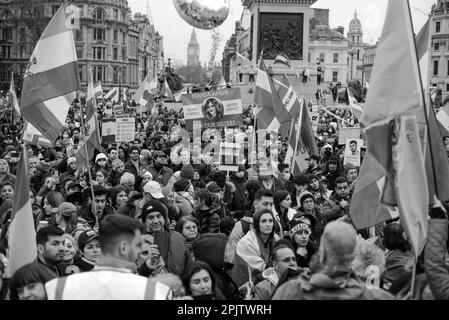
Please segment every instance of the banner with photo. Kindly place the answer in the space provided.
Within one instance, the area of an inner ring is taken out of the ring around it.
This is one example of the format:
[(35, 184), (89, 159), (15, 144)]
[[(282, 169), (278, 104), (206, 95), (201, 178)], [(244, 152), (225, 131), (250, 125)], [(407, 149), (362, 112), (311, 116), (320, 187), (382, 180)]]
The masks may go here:
[(188, 94), (182, 96), (183, 108), (183, 112), (187, 131), (193, 131), (193, 122), (196, 121), (201, 123), (201, 129), (224, 127), (240, 126), (242, 122), (243, 109), (240, 88), (229, 88), (223, 90), (211, 91)]

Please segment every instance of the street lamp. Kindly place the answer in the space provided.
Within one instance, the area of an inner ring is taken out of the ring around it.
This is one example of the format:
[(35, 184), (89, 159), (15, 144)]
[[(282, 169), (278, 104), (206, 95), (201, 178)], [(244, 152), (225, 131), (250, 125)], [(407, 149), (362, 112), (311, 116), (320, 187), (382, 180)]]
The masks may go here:
[(118, 69), (119, 75), (118, 73), (119, 79), (119, 102), (123, 101), (122, 100), (122, 68), (121, 65)]

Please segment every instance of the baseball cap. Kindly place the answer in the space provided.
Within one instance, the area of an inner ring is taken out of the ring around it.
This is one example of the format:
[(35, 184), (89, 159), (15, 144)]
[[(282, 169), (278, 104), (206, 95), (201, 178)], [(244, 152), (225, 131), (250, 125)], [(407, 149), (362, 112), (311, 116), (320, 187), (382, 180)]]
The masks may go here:
[(64, 202), (60, 204), (58, 208), (58, 213), (59, 213), (64, 216), (70, 216), (77, 211), (75, 205), (69, 202)]
[(86, 244), (94, 239), (98, 238), (98, 234), (94, 231), (92, 230), (88, 230), (81, 233), (78, 238), (78, 246), (81, 251), (85, 248), (84, 247)]
[(159, 199), (164, 198), (163, 193), (162, 195), (162, 190), (161, 186), (158, 182), (154, 181), (150, 181), (143, 187), (143, 191), (150, 194), (150, 195), (156, 199)]

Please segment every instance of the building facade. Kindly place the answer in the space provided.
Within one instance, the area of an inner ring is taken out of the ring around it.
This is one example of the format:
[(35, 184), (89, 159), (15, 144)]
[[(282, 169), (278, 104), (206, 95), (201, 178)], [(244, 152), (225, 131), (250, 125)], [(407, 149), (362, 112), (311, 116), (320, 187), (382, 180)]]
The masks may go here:
[(187, 51), (187, 65), (190, 66), (196, 66), (201, 65), (200, 60), (200, 48), (195, 30), (194, 28), (191, 35), (191, 38), (188, 44)]
[(377, 44), (373, 45), (370, 45), (365, 47), (364, 54), (363, 71), (364, 77), (364, 84), (366, 81), (370, 82), (376, 54), (377, 46)]
[(364, 59), (363, 59), (366, 45), (363, 41), (363, 32), (362, 25), (359, 19), (358, 20), (357, 12), (354, 12), (354, 18), (350, 22), (347, 36), (349, 43), (349, 59), (348, 63), (349, 71), (348, 80), (363, 80), (363, 71)]
[(439, 0), (432, 8), (431, 15), (431, 51), (430, 74), (430, 85), (442, 89), (443, 93), (443, 98), (449, 94), (449, 0)]
[[(135, 91), (147, 72), (151, 72), (160, 67), (160, 58), (163, 62), (162, 37), (156, 32), (145, 16), (138, 15), (133, 20), (127, 0), (100, 0), (96, 1), (74, 0), (68, 3), (77, 7), (79, 12), (79, 27), (73, 30), (78, 61), (79, 75), (83, 89), (87, 88), (87, 73), (88, 67), (92, 68), (94, 81), (101, 81), (103, 89), (106, 91), (118, 86), (128, 89), (129, 95)], [(41, 34), (53, 15), (60, 6), (62, 1), (10, 0), (6, 5), (0, 2), (0, 78), (0, 84), (2, 88), (9, 86), (11, 71), (16, 74), (16, 86), (20, 92), (22, 76), (34, 48)]]

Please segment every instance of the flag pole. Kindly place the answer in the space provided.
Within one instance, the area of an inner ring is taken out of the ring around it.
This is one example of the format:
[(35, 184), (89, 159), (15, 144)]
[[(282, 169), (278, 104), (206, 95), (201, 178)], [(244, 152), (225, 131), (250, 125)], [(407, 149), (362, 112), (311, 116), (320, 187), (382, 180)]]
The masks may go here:
[(297, 154), (298, 145), (300, 138), (301, 134), (300, 136), (301, 123), (304, 109), (304, 101), (303, 99), (301, 106), (300, 112), (298, 118), (298, 125), (296, 135), (296, 140), (294, 152), (291, 163), (291, 169), (295, 170), (294, 169), (294, 164)]
[[(99, 228), (99, 224), (98, 217), (95, 211), (95, 206), (94, 201), (95, 197), (94, 193), (93, 184), (91, 183), (92, 179), (91, 171), (89, 168), (89, 158), (87, 145), (87, 141), (84, 141), (84, 145), (86, 156), (86, 160), (87, 162), (85, 166), (86, 167), (88, 172), (90, 189), (92, 198), (91, 205), (91, 209), (95, 219), (95, 226)], [(80, 102), (81, 110), (81, 118), (80, 116), (81, 127), (83, 135), (83, 139), (86, 139), (86, 135), (84, 123), (84, 116), (83, 107)], [(79, 91), (77, 91), (77, 99), (79, 102)]]
[(416, 255), (413, 259), (412, 280), (411, 278), (410, 300), (413, 300), (414, 294), (415, 284), (416, 272), (417, 262), (417, 258)]

